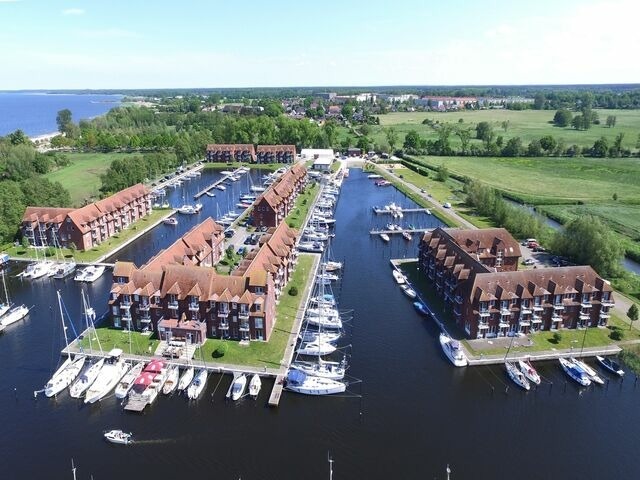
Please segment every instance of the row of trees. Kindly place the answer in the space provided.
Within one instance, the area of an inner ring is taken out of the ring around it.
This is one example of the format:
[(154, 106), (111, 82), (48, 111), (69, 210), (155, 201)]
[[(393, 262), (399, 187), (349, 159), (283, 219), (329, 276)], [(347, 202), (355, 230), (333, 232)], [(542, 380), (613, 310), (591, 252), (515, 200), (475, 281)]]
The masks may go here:
[(102, 185), (100, 190), (105, 197), (131, 186), (149, 179), (176, 168), (180, 164), (175, 153), (145, 153), (147, 154), (126, 157), (122, 159), (114, 159), (105, 173), (101, 175), (101, 179)]

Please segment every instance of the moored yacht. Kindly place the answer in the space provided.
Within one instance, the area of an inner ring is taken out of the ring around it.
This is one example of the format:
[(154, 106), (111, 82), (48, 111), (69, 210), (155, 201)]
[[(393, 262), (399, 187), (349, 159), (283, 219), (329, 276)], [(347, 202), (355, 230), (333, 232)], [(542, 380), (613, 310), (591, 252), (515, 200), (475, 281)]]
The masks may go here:
[(577, 359), (572, 356), (570, 359), (578, 369), (582, 370), (589, 378), (593, 382), (597, 383), (601, 385), (604, 384), (604, 380), (599, 376), (597, 372), (583, 361)]
[(523, 360), (519, 360), (518, 365), (520, 369), (525, 376), (529, 381), (538, 385), (541, 383), (541, 377), (529, 361)]
[(515, 384), (528, 391), (530, 390), (530, 386), (529, 382), (523, 372), (522, 372), (516, 367), (514, 363), (510, 362), (505, 362), (506, 371), (509, 377)]
[(295, 352), (301, 355), (315, 356), (322, 355), (328, 355), (336, 351), (336, 347), (328, 342), (323, 342), (319, 340), (309, 342), (301, 344)]
[(208, 372), (206, 368), (203, 368), (198, 370), (195, 374), (194, 378), (187, 390), (187, 395), (189, 399), (197, 399), (205, 388), (208, 376)]
[(583, 386), (589, 386), (591, 383), (591, 381), (586, 373), (580, 369), (576, 367), (574, 363), (568, 359), (562, 358), (558, 358), (559, 362), (562, 368), (568, 376), (578, 383)]
[(93, 383), (97, 378), (104, 364), (105, 359), (101, 358), (95, 362), (85, 366), (83, 370), (69, 388), (70, 396), (74, 398), (80, 398)]
[(319, 358), (318, 361), (310, 362), (300, 361), (296, 361), (291, 364), (291, 368), (304, 372), (306, 375), (313, 376), (335, 380), (342, 380), (345, 375), (346, 367), (344, 361), (339, 362), (325, 361)]
[(462, 367), (468, 365), (468, 361), (466, 355), (465, 355), (459, 342), (450, 338), (448, 335), (443, 332), (439, 336), (439, 340), (444, 353), (454, 366), (458, 367)]
[(298, 393), (309, 395), (327, 395), (345, 392), (346, 388), (346, 384), (339, 381), (321, 377), (309, 375), (301, 370), (295, 369), (288, 370), (285, 389)]
[(101, 370), (96, 379), (86, 392), (84, 403), (92, 404), (104, 398), (121, 380), (130, 368), (130, 366), (122, 357), (122, 349), (115, 348), (108, 352), (107, 357)]
[(187, 389), (193, 380), (195, 372), (194, 367), (190, 365), (185, 369), (180, 377), (178, 384), (178, 390), (181, 391)]
[(139, 362), (130, 369), (121, 379), (116, 387), (115, 394), (116, 398), (121, 399), (125, 398), (132, 387), (136, 379), (141, 373), (145, 365), (145, 362)]
[(162, 389), (162, 393), (165, 395), (171, 394), (177, 387), (179, 380), (180, 373), (178, 365), (173, 365), (168, 368), (167, 373), (167, 378)]

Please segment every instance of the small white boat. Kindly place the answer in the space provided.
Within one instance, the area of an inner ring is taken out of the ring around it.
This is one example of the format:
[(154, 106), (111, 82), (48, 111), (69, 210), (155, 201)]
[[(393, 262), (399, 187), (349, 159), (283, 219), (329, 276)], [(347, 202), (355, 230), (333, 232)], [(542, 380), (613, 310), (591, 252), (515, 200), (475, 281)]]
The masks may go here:
[(390, 237), (389, 236), (387, 233), (382, 233), (381, 232), (380, 237), (384, 242), (388, 242), (390, 241)]
[(253, 192), (264, 192), (266, 189), (266, 187), (260, 186), (251, 186), (250, 189)]
[(178, 221), (177, 218), (173, 217), (170, 217), (163, 220), (163, 223), (167, 225), (178, 225)]
[(382, 175), (376, 174), (371, 174), (366, 178), (371, 179), (379, 179), (383, 178)]
[(564, 358), (558, 358), (559, 362), (562, 368), (568, 376), (578, 383), (583, 386), (589, 386), (591, 383), (591, 381), (585, 372), (576, 367), (573, 362)]
[(330, 273), (322, 273), (317, 275), (318, 282), (319, 281), (325, 281), (322, 283), (327, 284), (327, 282), (331, 282), (339, 280), (339, 279), (338, 275)]
[(76, 263), (73, 259), (72, 261), (58, 263), (53, 275), (54, 279), (61, 279), (65, 278), (70, 275), (75, 271), (76, 267)]
[(462, 367), (468, 365), (468, 361), (465, 355), (459, 342), (450, 338), (446, 333), (440, 333), (439, 340), (442, 348), (447, 358), (451, 361), (454, 366), (458, 367)]
[(168, 395), (172, 393), (177, 387), (179, 379), (180, 374), (178, 365), (173, 365), (168, 368), (167, 373), (167, 378), (163, 386), (162, 391), (163, 395)]
[(619, 376), (623, 376), (625, 372), (621, 369), (620, 365), (616, 362), (606, 357), (600, 356), (596, 356), (597, 361), (607, 370)]
[(301, 355), (315, 356), (322, 355), (328, 355), (336, 351), (336, 347), (328, 342), (323, 342), (318, 340), (313, 342), (302, 343), (296, 352)]
[(430, 210), (430, 209), (427, 208), (425, 211), (426, 214), (430, 215), (432, 214)]
[(201, 207), (200, 203), (195, 206), (188, 204), (184, 204), (184, 205), (180, 207), (177, 209), (178, 213), (183, 214), (189, 215), (198, 213), (201, 210), (197, 208), (199, 204), (201, 209)]
[(29, 313), (29, 308), (23, 305), (13, 307), (6, 313), (0, 318), (0, 324), (4, 328), (25, 318)]
[(346, 388), (346, 384), (339, 381), (321, 377), (308, 375), (303, 371), (296, 369), (290, 369), (287, 375), (286, 385), (286, 389), (298, 393), (309, 395), (327, 395), (345, 392)]
[(89, 388), (97, 378), (104, 364), (105, 360), (103, 357), (96, 362), (86, 366), (75, 381), (70, 385), (69, 390), (70, 396), (73, 398), (80, 398)]
[(413, 237), (412, 236), (411, 234), (405, 231), (403, 231), (402, 234), (403, 238), (408, 241), (411, 241)]
[(541, 377), (529, 361), (523, 360), (519, 360), (518, 365), (521, 371), (529, 381), (538, 385), (541, 383)]
[(111, 430), (110, 431), (106, 431), (103, 435), (106, 440), (112, 443), (116, 444), (120, 444), (127, 445), (133, 442), (132, 433), (126, 433), (121, 430)]
[(404, 276), (399, 270), (393, 269), (392, 272), (392, 274), (396, 282), (400, 285), (404, 284), (406, 282), (406, 278)]
[(331, 307), (335, 307), (336, 305), (335, 297), (331, 294), (323, 294), (325, 295), (311, 297), (309, 300), (310, 305), (316, 306)]
[(416, 292), (409, 284), (405, 283), (406, 284), (401, 284), (400, 287), (405, 294), (406, 295), (410, 298), (412, 299), (416, 298), (417, 294)]
[(234, 175), (233, 174), (234, 172), (232, 171), (222, 170), (220, 173), (224, 176)]
[(139, 362), (131, 368), (131, 370), (122, 377), (117, 386), (115, 392), (116, 398), (121, 399), (125, 398), (133, 385), (136, 379), (140, 374), (145, 366), (145, 362)]
[(105, 266), (101, 265), (90, 265), (77, 272), (74, 281), (80, 281), (87, 282), (91, 283), (98, 279), (103, 274), (105, 270)]
[(340, 362), (325, 361), (319, 358), (318, 361), (311, 362), (297, 361), (291, 364), (291, 368), (303, 371), (307, 375), (331, 379), (334, 380), (341, 380), (344, 378), (346, 370), (346, 365), (344, 361)]
[(188, 366), (183, 372), (179, 380), (178, 386), (178, 390), (181, 391), (187, 389), (193, 380), (195, 372), (194, 366)]
[(570, 359), (578, 369), (582, 370), (589, 378), (593, 382), (603, 385), (606, 382), (600, 377), (596, 371), (584, 362), (573, 357), (570, 358)]
[(320, 315), (322, 316), (306, 317), (305, 316), (305, 320), (309, 326), (310, 325), (321, 328), (333, 329), (334, 330), (336, 329), (341, 330), (343, 325), (340, 317), (329, 316), (325, 315)]
[(86, 393), (84, 403), (94, 403), (105, 397), (121, 380), (130, 368), (130, 366), (121, 356), (123, 350), (115, 348), (111, 350), (98, 376)]
[(299, 251), (305, 252), (316, 253), (322, 253), (324, 250), (324, 246), (319, 242), (300, 242), (297, 247)]
[(522, 372), (516, 367), (514, 363), (510, 362), (505, 362), (505, 366), (507, 373), (509, 377), (515, 384), (528, 391), (530, 390), (530, 386), (529, 382), (525, 376), (523, 372)]
[(246, 387), (247, 382), (247, 378), (245, 374), (239, 374), (233, 381), (230, 390), (230, 396), (233, 401), (237, 401), (243, 394)]
[(62, 391), (70, 385), (80, 373), (86, 360), (86, 357), (81, 356), (70, 362), (70, 358), (66, 360), (63, 364), (54, 374), (45, 387), (45, 394), (48, 398), (56, 395)]
[(342, 333), (338, 331), (336, 332), (322, 332), (316, 331), (306, 330), (298, 336), (302, 342), (312, 342), (316, 341), (330, 343), (334, 343), (338, 341), (341, 337)]
[(197, 399), (205, 388), (208, 376), (208, 372), (204, 367), (196, 373), (193, 380), (189, 386), (187, 390), (187, 395), (189, 399)]
[(220, 184), (219, 184), (214, 188), (218, 188), (217, 189), (222, 191), (226, 190), (226, 187), (224, 185)]
[(209, 197), (215, 197), (216, 195), (215, 193), (208, 191), (204, 193)]
[(250, 383), (249, 384), (249, 394), (254, 400), (257, 399), (259, 393), (261, 388), (261, 380), (259, 375), (258, 374), (254, 374), (251, 379)]

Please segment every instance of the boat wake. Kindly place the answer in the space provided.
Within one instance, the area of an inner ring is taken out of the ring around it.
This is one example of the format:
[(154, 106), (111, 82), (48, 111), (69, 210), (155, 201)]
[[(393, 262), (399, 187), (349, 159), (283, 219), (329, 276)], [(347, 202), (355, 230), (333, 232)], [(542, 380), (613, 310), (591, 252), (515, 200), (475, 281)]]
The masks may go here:
[(174, 438), (157, 439), (139, 440), (138, 440), (134, 438), (134, 445), (144, 445), (159, 444), (163, 444), (174, 443), (178, 441), (178, 439)]

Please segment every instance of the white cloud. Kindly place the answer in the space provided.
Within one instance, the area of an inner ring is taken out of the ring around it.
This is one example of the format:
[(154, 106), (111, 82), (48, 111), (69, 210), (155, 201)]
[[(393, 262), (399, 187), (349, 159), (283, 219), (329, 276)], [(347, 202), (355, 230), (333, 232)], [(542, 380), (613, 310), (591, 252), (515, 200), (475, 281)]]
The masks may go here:
[(70, 16), (77, 16), (86, 14), (84, 9), (76, 8), (69, 8), (62, 11), (63, 15)]

